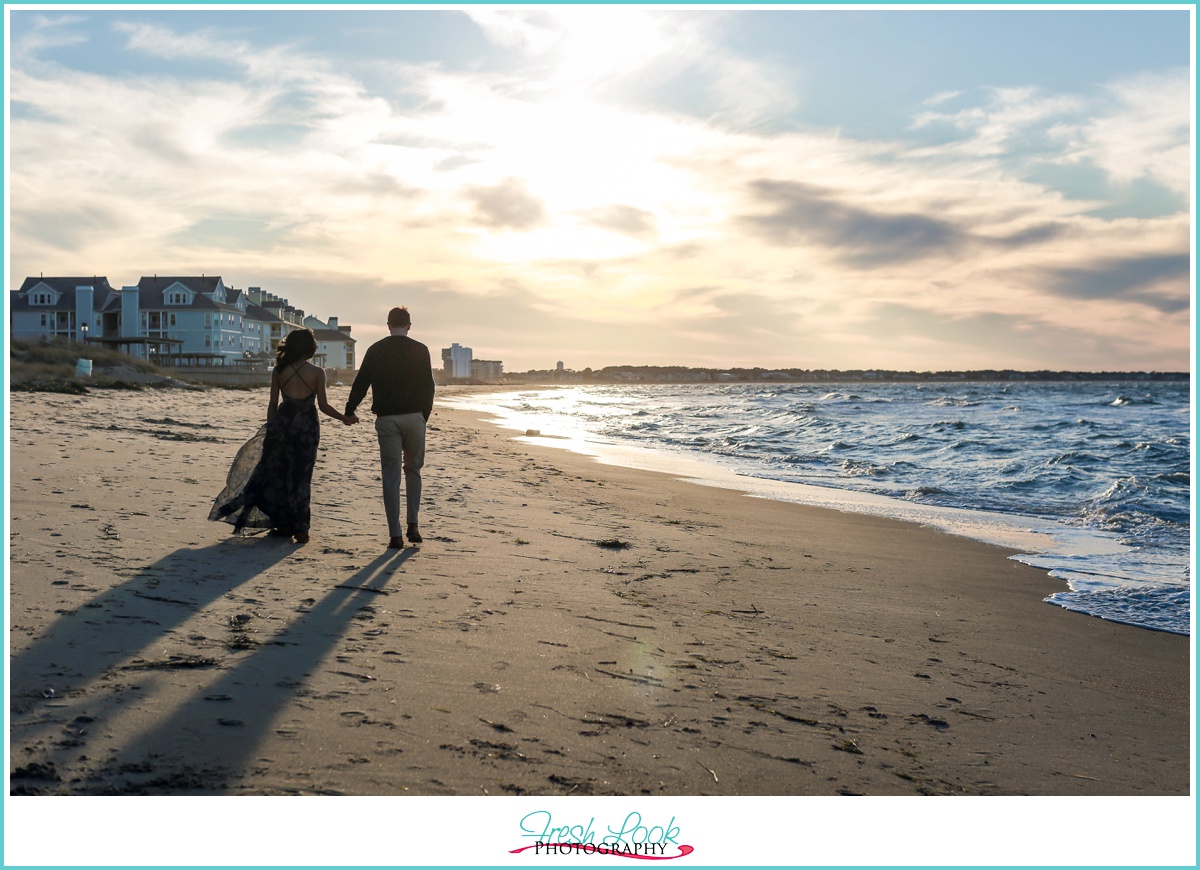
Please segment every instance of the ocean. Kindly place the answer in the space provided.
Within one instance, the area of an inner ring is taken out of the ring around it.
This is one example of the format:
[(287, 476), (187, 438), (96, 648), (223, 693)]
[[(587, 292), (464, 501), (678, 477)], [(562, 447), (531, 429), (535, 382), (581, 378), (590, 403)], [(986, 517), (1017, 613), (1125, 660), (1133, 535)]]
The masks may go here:
[(706, 484), (735, 487), (763, 497), (909, 520), (1020, 551), (1017, 560), (1046, 570), (1064, 586), (1046, 600), (1051, 604), (1112, 621), (1181, 634), (1190, 634), (1191, 491), (1190, 386), (1187, 382), (1020, 382), (802, 384), (592, 385), (537, 388), (444, 398), (447, 404), (486, 412), (496, 423), (539, 442), (594, 455), (603, 461), (669, 472)]

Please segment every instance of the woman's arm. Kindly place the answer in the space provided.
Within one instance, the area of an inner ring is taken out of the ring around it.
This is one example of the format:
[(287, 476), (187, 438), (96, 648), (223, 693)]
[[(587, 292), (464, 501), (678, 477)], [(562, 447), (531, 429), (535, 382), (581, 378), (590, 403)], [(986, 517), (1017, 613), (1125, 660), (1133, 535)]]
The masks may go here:
[(280, 391), (278, 379), (278, 369), (272, 371), (270, 386), (270, 396), (267, 414), (267, 421), (271, 420), (278, 408)]
[(331, 417), (345, 423), (346, 417), (330, 405), (327, 399), (326, 388), (326, 374), (323, 368), (313, 366), (317, 372), (317, 382), (316, 393), (318, 406), (322, 412)]

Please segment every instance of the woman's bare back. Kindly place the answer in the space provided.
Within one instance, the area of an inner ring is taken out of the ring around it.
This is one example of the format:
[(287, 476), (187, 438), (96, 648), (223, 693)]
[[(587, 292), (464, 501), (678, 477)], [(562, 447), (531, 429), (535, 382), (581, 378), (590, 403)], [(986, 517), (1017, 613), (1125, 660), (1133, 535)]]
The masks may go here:
[(294, 399), (308, 399), (319, 391), (322, 370), (308, 361), (291, 364), (282, 371), (277, 371), (275, 375), (279, 382), (279, 390), (284, 397)]

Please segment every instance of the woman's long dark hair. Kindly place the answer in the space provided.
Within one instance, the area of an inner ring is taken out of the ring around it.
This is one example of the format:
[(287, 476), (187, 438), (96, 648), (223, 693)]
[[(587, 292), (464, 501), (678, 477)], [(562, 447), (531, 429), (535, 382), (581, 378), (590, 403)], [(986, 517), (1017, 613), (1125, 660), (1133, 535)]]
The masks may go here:
[(317, 348), (315, 336), (312, 330), (307, 328), (301, 328), (292, 331), (281, 341), (276, 350), (276, 370), (295, 362), (310, 359), (315, 355)]

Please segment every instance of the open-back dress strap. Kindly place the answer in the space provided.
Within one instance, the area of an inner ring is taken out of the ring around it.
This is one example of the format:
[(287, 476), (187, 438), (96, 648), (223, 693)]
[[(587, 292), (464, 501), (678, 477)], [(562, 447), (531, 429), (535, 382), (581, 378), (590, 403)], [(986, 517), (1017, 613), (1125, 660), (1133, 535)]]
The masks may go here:
[[(293, 364), (291, 373), (288, 378), (280, 383), (279, 387), (282, 398), (286, 399), (293, 398), (283, 395), (282, 391), (284, 386), (298, 374), (298, 370)], [(316, 390), (312, 390), (308, 396), (292, 399), (295, 401), (304, 401), (316, 395)]]

